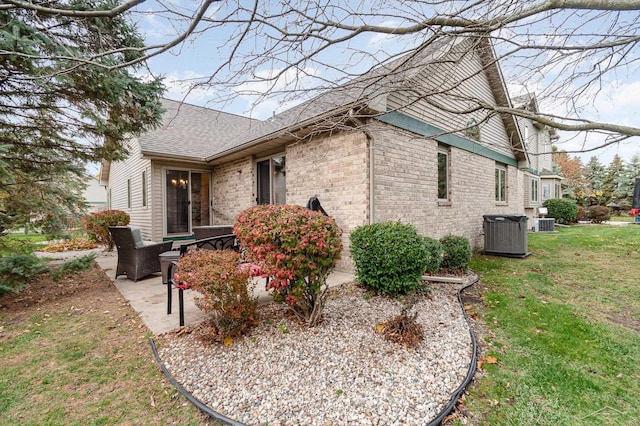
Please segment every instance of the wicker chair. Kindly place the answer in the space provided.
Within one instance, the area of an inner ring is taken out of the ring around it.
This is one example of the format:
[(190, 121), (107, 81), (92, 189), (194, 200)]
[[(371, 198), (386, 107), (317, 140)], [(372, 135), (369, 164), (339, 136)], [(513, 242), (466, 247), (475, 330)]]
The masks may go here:
[(112, 236), (118, 251), (118, 262), (115, 276), (124, 275), (135, 281), (150, 274), (161, 271), (159, 256), (161, 253), (172, 250), (172, 241), (167, 242), (143, 245), (139, 230), (126, 227), (117, 226), (108, 228)]

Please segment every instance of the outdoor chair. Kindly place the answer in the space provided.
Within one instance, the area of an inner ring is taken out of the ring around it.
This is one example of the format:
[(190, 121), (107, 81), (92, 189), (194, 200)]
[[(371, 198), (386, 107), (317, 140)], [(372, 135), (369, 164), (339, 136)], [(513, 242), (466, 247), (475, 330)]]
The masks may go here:
[(172, 242), (155, 243), (145, 245), (142, 240), (141, 234), (139, 229), (133, 229), (129, 227), (116, 226), (114, 227), (108, 227), (117, 248), (118, 254), (118, 259), (116, 271), (116, 278), (120, 275), (125, 275), (130, 279), (136, 281), (145, 276), (161, 271), (159, 255), (172, 249)]
[[(214, 250), (225, 250), (229, 249), (240, 253), (240, 248), (235, 234), (227, 234), (206, 238), (189, 243), (180, 245), (180, 257), (190, 250), (197, 250), (201, 249)], [(173, 287), (178, 288), (179, 308), (179, 323), (181, 327), (184, 326), (184, 290), (191, 288), (187, 282), (179, 281), (175, 279), (175, 274), (178, 270), (178, 261), (173, 261), (167, 271), (168, 276), (166, 277), (167, 283), (167, 314), (172, 314), (172, 291)]]

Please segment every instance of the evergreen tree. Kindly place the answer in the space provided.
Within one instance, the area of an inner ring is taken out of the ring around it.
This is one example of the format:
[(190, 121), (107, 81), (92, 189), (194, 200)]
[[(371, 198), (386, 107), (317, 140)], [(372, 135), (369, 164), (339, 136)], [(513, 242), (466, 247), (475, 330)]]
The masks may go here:
[(613, 202), (618, 203), (613, 195), (618, 186), (618, 182), (624, 170), (624, 163), (619, 155), (616, 154), (609, 165), (607, 166), (604, 177), (602, 186), (603, 196), (605, 200), (605, 205)]
[(625, 166), (617, 182), (617, 187), (613, 193), (614, 201), (623, 209), (628, 211), (631, 207), (635, 183), (635, 179), (640, 176), (640, 155), (634, 155), (631, 159)]
[(604, 195), (604, 185), (606, 170), (604, 166), (596, 156), (592, 156), (583, 169), (584, 185), (585, 203), (589, 205), (605, 205), (609, 202)]
[[(143, 39), (124, 14), (113, 17), (92, 17), (70, 16), (14, 7), (0, 8), (0, 146), (0, 228), (7, 228), (34, 218), (41, 221), (64, 214), (75, 214), (81, 206), (79, 197), (86, 163), (123, 158), (127, 151), (122, 142), (126, 135), (137, 134), (158, 124), (161, 116), (160, 96), (163, 90), (161, 80), (144, 81), (134, 75), (135, 70), (122, 66), (140, 55)], [(112, 8), (118, 4), (116, 0), (72, 1), (52, 0), (46, 6), (78, 11)]]

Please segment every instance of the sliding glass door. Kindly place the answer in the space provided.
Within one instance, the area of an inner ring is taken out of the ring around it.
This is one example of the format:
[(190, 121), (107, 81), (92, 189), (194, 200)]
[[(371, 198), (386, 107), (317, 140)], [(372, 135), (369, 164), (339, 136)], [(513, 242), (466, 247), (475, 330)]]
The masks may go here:
[(210, 210), (211, 206), (210, 191), (210, 174), (185, 170), (167, 170), (165, 183), (166, 231), (168, 236), (190, 234), (192, 226), (210, 225)]

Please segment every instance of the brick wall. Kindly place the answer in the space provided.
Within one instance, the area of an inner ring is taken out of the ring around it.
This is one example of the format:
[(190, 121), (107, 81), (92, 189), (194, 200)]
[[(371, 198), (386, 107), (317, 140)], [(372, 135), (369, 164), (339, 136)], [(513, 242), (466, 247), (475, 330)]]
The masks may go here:
[(437, 201), (437, 155), (438, 143), (431, 139), (416, 136), (408, 132), (382, 125), (375, 125), (371, 129), (374, 139), (375, 183), (374, 222), (395, 221), (414, 224), (420, 234), (438, 239), (450, 233), (468, 238), (475, 250), (483, 248), (484, 238), (482, 232), (483, 214), (524, 213), (522, 191), (522, 173), (514, 167), (507, 167), (507, 203), (495, 203), (495, 161), (457, 148), (448, 148), (450, 178), (449, 183), (450, 201), (445, 203)]
[(245, 158), (214, 167), (213, 180), (213, 225), (220, 225), (233, 224), (238, 213), (254, 205), (255, 205), (254, 186), (254, 174), (255, 166), (251, 155)]
[(317, 196), (326, 212), (336, 219), (338, 225), (343, 231), (343, 255), (337, 266), (340, 269), (352, 270), (353, 266), (349, 256), (349, 234), (355, 227), (368, 223), (368, 155), (367, 140), (364, 133), (356, 131), (352, 132), (335, 132), (314, 137), (288, 146), (286, 151), (287, 159), (287, 203), (305, 206), (311, 196)]

